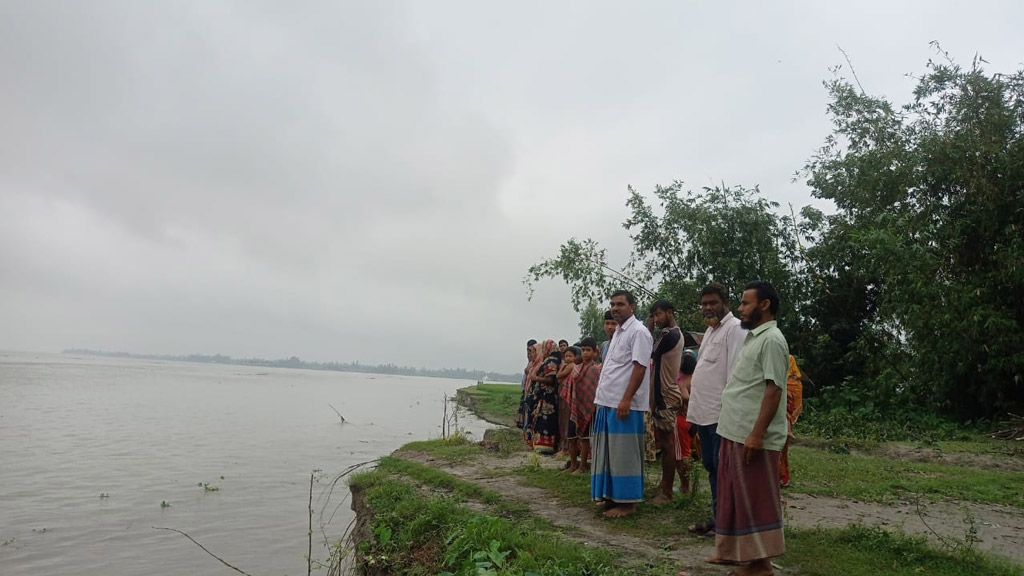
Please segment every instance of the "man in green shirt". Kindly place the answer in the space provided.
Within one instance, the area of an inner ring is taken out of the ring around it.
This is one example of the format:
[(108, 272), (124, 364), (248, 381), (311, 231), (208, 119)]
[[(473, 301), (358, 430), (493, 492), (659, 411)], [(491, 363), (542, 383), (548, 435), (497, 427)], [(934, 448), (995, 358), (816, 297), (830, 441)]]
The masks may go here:
[(785, 394), (789, 352), (788, 345), (776, 322), (779, 305), (779, 295), (771, 284), (758, 280), (745, 286), (739, 308), (741, 326), (749, 330), (722, 396), (722, 405), (717, 430), (721, 438), (718, 475), (718, 504), (716, 522), (716, 554), (707, 561), (714, 563), (741, 564), (733, 573), (737, 576), (767, 576), (773, 573), (770, 559), (785, 552), (778, 476), (779, 457), (787, 436)]

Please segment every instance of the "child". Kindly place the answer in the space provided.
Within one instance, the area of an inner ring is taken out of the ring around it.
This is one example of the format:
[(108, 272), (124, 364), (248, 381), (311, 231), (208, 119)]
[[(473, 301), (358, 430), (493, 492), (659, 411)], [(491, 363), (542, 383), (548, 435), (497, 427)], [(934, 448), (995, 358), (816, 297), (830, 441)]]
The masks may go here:
[(678, 440), (676, 454), (676, 463), (680, 484), (680, 492), (686, 494), (691, 491), (690, 483), (691, 437), (689, 424), (686, 418), (692, 377), (696, 364), (696, 358), (691, 350), (686, 350), (682, 355), (680, 371), (677, 382), (682, 399), (682, 403), (676, 418)]
[[(570, 404), (570, 421), (568, 435), (570, 439), (569, 449), (570, 463), (570, 471), (574, 473), (584, 473), (590, 470), (590, 435), (591, 425), (595, 412), (594, 400), (601, 367), (596, 339), (587, 337), (582, 340), (579, 347), (583, 361), (578, 372), (573, 379), (572, 394)], [(581, 459), (577, 463), (577, 456)]]

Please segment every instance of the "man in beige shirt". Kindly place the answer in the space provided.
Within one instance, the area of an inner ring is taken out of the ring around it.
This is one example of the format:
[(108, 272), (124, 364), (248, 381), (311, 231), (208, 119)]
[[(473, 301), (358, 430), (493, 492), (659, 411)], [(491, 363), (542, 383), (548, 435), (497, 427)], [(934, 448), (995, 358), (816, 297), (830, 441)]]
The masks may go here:
[(712, 497), (711, 520), (689, 526), (690, 532), (712, 535), (717, 511), (717, 475), (720, 445), (720, 439), (717, 429), (722, 402), (722, 394), (743, 344), (747, 331), (741, 328), (739, 320), (728, 309), (729, 297), (725, 287), (718, 283), (710, 283), (701, 290), (701, 311), (708, 326), (698, 352), (698, 361), (692, 377), (687, 419), (691, 426), (691, 432), (699, 434), (702, 463), (708, 473)]

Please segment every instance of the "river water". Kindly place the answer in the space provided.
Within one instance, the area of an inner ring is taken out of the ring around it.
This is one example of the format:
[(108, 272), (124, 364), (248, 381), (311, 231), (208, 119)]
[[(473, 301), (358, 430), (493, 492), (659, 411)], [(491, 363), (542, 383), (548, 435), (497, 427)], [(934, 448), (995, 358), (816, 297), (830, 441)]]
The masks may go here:
[[(330, 482), (350, 465), (384, 456), (406, 442), (440, 436), (444, 397), (473, 382), (457, 380), (271, 368), (0, 352), (0, 575), (222, 575), (237, 574), (176, 533), (152, 529), (156, 526), (183, 530), (220, 557), (255, 576), (305, 575), (310, 472), (319, 470), (314, 488), (314, 558), (325, 558), (324, 537), (338, 539), (352, 520), (344, 480), (328, 499)], [(458, 423), (479, 438), (487, 424), (463, 413)], [(329, 405), (333, 405), (349, 421), (343, 425)]]

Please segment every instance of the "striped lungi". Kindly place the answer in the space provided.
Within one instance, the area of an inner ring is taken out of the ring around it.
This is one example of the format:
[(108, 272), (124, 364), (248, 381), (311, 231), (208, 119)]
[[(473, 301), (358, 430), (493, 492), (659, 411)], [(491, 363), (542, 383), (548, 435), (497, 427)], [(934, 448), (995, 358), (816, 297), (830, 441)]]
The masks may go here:
[(759, 450), (754, 454), (750, 463), (745, 463), (745, 449), (743, 444), (722, 437), (718, 470), (717, 511), (715, 527), (716, 539), (716, 556), (721, 559), (740, 563), (779, 556), (785, 552), (782, 511), (780, 497), (778, 468), (780, 452), (770, 450)]
[(610, 500), (619, 503), (634, 503), (643, 501), (643, 462), (645, 443), (644, 412), (631, 410), (627, 419), (618, 419), (615, 408), (598, 406), (594, 418), (591, 438), (593, 449), (591, 484), (592, 498), (596, 501)]

